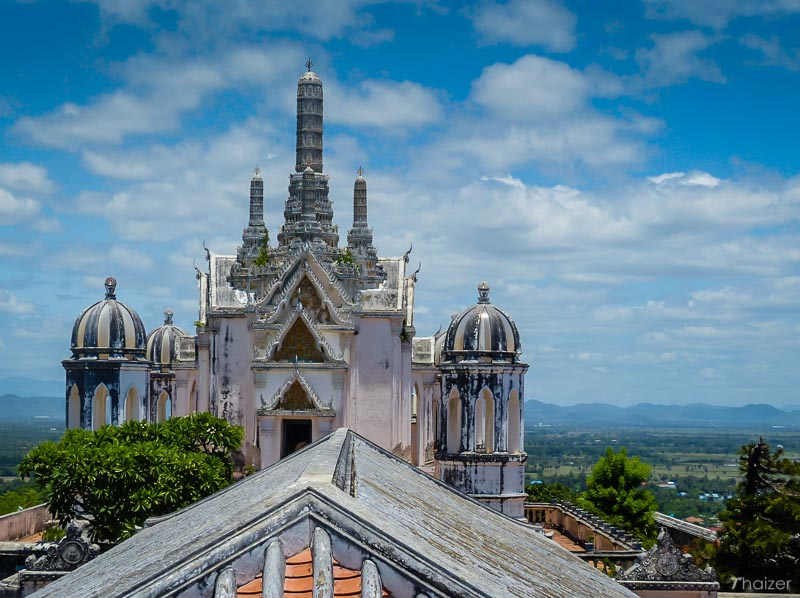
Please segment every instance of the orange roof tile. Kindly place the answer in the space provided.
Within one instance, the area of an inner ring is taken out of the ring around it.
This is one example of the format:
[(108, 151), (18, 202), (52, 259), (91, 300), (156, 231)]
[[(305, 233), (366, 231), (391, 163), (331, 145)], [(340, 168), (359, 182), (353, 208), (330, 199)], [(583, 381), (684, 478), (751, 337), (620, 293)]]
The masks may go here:
[[(311, 552), (308, 548), (300, 553), (286, 560), (284, 594), (285, 598), (312, 598), (313, 575), (312, 570), (312, 557)], [(361, 595), (361, 571), (350, 569), (341, 566), (334, 560), (333, 572), (334, 576), (334, 598), (356, 597)], [(237, 591), (237, 598), (247, 598), (260, 597), (262, 590), (262, 577), (260, 575), (251, 581), (239, 587)], [(382, 596), (391, 597), (390, 593), (384, 588)]]

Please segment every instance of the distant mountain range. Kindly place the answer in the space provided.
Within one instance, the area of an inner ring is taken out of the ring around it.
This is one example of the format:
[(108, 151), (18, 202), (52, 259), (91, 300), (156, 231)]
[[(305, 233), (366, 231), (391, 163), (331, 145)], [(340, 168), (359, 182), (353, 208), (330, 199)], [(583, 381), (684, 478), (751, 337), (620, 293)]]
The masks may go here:
[(700, 403), (681, 405), (660, 405), (645, 403), (624, 407), (600, 403), (591, 403), (568, 406), (561, 406), (532, 400), (525, 402), (525, 425), (529, 429), (538, 425), (552, 425), (582, 428), (594, 426), (613, 427), (686, 427), (709, 428), (737, 428), (782, 427), (793, 430), (800, 429), (800, 410), (783, 410), (767, 404), (752, 404), (736, 407), (719, 406)]
[(61, 396), (64, 392), (65, 384), (64, 379), (53, 381), (37, 380), (19, 376), (0, 378), (0, 395), (5, 394), (15, 395), (21, 397), (56, 397)]
[[(753, 404), (737, 407), (716, 406), (701, 403), (682, 405), (660, 405), (644, 403), (632, 406), (622, 407), (600, 403), (591, 403), (568, 406), (561, 406), (533, 400), (525, 402), (525, 426), (530, 429), (538, 425), (566, 426), (576, 428), (589, 428), (593, 426), (612, 427), (654, 427), (737, 428), (782, 427), (788, 430), (800, 430), (800, 410), (783, 410), (767, 404)], [(41, 396), (23, 397), (9, 393), (0, 395), (0, 422), (31, 421), (49, 419), (63, 423), (65, 415), (65, 398)]]

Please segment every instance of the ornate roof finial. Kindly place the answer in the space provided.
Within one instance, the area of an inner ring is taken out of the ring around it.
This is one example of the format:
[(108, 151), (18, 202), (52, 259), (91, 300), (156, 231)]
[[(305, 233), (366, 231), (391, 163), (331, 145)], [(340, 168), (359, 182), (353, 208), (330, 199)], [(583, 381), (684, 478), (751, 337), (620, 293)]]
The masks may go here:
[(478, 292), (479, 294), (478, 303), (490, 303), (489, 298), (489, 294), (490, 288), (488, 284), (483, 280), (478, 286)]
[(115, 292), (116, 287), (117, 283), (116, 279), (113, 277), (107, 277), (104, 284), (106, 291), (106, 299), (116, 299)]
[(254, 170), (254, 177), (258, 177), (262, 171), (261, 170), (257, 163)]
[(310, 72), (313, 66), (313, 63), (310, 57), (309, 56), (305, 64), (306, 67), (308, 72)]
[(360, 166), (357, 171), (358, 178), (359, 177), (363, 177), (363, 172), (364, 174), (363, 168)]
[(164, 318), (165, 316), (164, 323), (166, 325), (172, 325), (173, 323), (173, 319), (174, 311), (170, 308), (166, 308), (164, 312)]

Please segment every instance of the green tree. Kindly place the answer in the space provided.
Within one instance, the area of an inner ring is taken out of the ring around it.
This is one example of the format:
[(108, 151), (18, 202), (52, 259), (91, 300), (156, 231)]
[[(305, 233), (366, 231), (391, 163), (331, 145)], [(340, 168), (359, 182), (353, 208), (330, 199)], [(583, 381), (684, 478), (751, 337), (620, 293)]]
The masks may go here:
[(0, 516), (40, 504), (45, 501), (45, 497), (44, 493), (34, 486), (25, 486), (0, 493)]
[(653, 542), (657, 531), (654, 519), (657, 504), (653, 495), (644, 486), (651, 470), (650, 466), (640, 461), (638, 457), (629, 458), (624, 447), (617, 454), (609, 446), (605, 455), (597, 462), (587, 480), (587, 489), (578, 500), (579, 506), (597, 515), (613, 525), (622, 528), (638, 537), (646, 543)]
[(528, 484), (525, 489), (529, 500), (533, 502), (551, 502), (555, 500), (571, 502), (576, 502), (578, 495), (572, 488), (560, 483), (541, 483), (537, 484)]
[(743, 478), (738, 485), (735, 496), (727, 502), (726, 507), (719, 515), (723, 528), (714, 564), (723, 581), (732, 577), (751, 579), (791, 580), (792, 588), (800, 588), (800, 462), (784, 457), (782, 446), (772, 453), (762, 437), (758, 443), (742, 446), (740, 453), (740, 468)]
[(69, 429), (58, 443), (46, 442), (32, 449), (20, 464), (18, 470), (21, 477), (31, 477), (47, 491), (49, 509), (64, 528), (71, 519), (90, 520), (92, 539), (113, 542), (130, 537), (147, 517), (167, 514), (188, 505), (229, 485), (233, 479), (231, 453), (239, 448), (243, 439), (243, 429), (206, 413), (199, 413), (155, 424), (133, 421), (126, 422), (119, 427), (105, 426), (96, 431)]

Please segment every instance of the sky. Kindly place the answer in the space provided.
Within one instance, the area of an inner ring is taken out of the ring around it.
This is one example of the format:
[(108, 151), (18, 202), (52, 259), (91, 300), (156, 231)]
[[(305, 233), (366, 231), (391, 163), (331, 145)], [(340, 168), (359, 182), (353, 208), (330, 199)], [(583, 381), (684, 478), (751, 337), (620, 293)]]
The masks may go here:
[(686, 0), (438, 2), (211, 0), (2, 0), (0, 9), (0, 377), (19, 376), (62, 384), (73, 322), (83, 308), (103, 298), (105, 276), (118, 278), (117, 297), (139, 312), (148, 331), (161, 324), (165, 307), (174, 308), (176, 325), (191, 333), (198, 314), (194, 265), (205, 267), (203, 242), (215, 253), (234, 254), (248, 219), (249, 180), (256, 164), (264, 171), (266, 224), (275, 240), (294, 163), (295, 85), (310, 56), (325, 91), (325, 167), (342, 240), (352, 221), (352, 184), (361, 166), (369, 185), (369, 218), (380, 255), (402, 255), (413, 241), (411, 267), (421, 263), (416, 296), (416, 334), (429, 336), (477, 299), (477, 282), (489, 281), (492, 301), (511, 315), (519, 326), (527, 373), (525, 398), (557, 403), (687, 403), (800, 405), (800, 183), (797, 142), (800, 137), (800, 0)]

